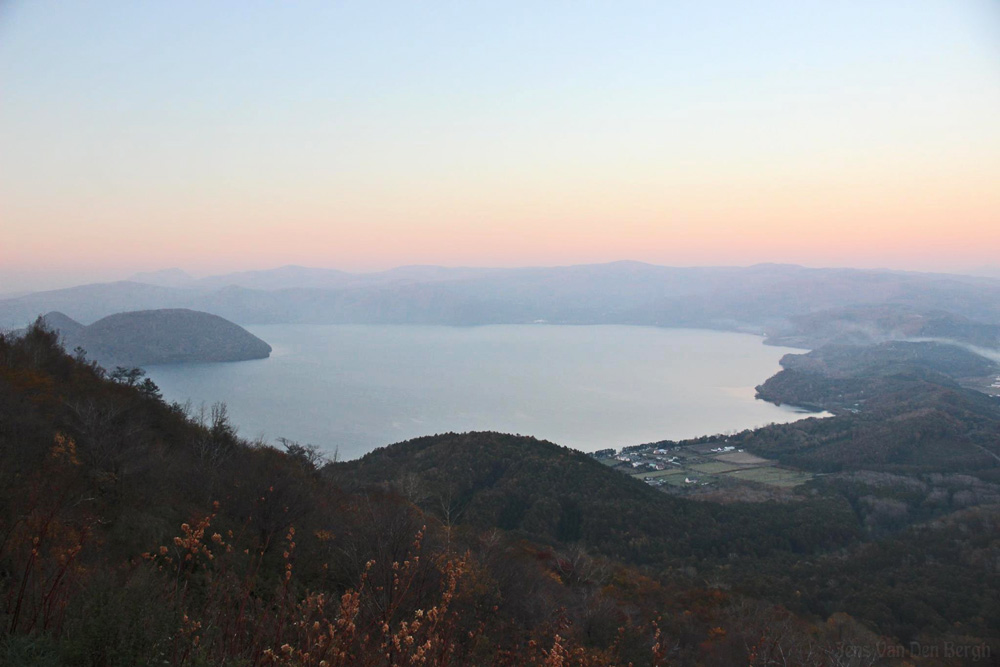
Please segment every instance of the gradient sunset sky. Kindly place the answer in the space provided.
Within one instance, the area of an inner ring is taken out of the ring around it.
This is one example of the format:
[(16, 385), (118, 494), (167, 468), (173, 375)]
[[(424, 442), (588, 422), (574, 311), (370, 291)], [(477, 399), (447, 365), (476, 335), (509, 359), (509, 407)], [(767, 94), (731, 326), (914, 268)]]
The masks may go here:
[(178, 266), (198, 275), (292, 264), (370, 271), (405, 264), (500, 266), (571, 264), (633, 259), (668, 265), (790, 263), (958, 271), (1000, 264), (1000, 3), (991, 0), (551, 2), (58, 2), (0, 1), (0, 292), (125, 277), (132, 272)]

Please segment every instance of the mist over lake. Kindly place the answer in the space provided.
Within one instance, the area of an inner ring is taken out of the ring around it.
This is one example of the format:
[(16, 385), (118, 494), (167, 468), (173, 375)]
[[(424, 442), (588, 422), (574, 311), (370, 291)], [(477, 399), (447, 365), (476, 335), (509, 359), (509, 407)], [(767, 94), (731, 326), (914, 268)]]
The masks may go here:
[(697, 436), (803, 418), (803, 412), (754, 400), (754, 387), (779, 370), (778, 359), (790, 349), (763, 345), (757, 336), (713, 331), (624, 326), (509, 325), (474, 327), (327, 325), (268, 325), (247, 327), (275, 348), (271, 358), (256, 361), (149, 366), (148, 371), (168, 401), (225, 402), (243, 437), (286, 438), (316, 445), (343, 458), (357, 458), (373, 448), (413, 437), (450, 431), (489, 430), (527, 434), (586, 451), (665, 439)]

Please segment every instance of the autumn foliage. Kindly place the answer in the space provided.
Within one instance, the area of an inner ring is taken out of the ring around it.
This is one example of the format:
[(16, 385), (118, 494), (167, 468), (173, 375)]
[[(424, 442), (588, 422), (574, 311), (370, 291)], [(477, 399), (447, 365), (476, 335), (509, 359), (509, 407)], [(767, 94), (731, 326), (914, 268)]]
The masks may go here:
[(61, 352), (55, 335), (37, 326), (21, 338), (0, 337), (0, 664), (20, 665), (453, 666), (530, 666), (852, 664), (837, 646), (874, 646), (880, 638), (846, 615), (809, 616), (772, 601), (740, 595), (719, 580), (695, 577), (683, 569), (613, 558), (579, 538), (575, 513), (552, 523), (553, 539), (535, 539), (525, 532), (466, 520), (456, 498), (421, 499), (418, 486), (348, 484), (310, 448), (291, 443), (282, 450), (240, 439), (221, 406), (201, 411), (164, 403), (154, 390), (108, 377), (99, 367)]

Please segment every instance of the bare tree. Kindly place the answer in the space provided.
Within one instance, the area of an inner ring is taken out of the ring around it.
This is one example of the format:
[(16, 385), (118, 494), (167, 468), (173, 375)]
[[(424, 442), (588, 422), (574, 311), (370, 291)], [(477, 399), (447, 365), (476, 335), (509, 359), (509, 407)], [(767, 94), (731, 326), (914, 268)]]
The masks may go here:
[(227, 405), (223, 402), (215, 402), (208, 409), (202, 402), (197, 413), (192, 417), (192, 421), (200, 427), (199, 431), (193, 443), (193, 447), (200, 458), (207, 463), (215, 465), (232, 455), (239, 442), (237, 435), (237, 429), (229, 421)]
[(66, 403), (76, 420), (81, 437), (78, 443), (80, 454), (91, 467), (106, 474), (106, 479), (117, 491), (124, 476), (138, 465), (140, 460), (150, 452), (145, 424), (139, 415), (130, 409), (130, 403), (117, 397), (97, 398), (92, 397)]
[(295, 441), (281, 437), (276, 440), (285, 450), (289, 457), (301, 463), (303, 466), (312, 471), (320, 469), (327, 463), (327, 459), (318, 446), (310, 444), (303, 445)]

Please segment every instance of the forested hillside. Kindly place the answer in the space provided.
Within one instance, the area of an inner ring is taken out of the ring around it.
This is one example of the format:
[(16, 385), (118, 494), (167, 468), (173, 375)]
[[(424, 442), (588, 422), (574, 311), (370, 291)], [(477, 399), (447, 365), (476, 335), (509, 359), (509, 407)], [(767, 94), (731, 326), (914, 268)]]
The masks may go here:
[[(719, 665), (903, 663), (884, 648), (912, 641), (938, 646), (948, 642), (998, 651), (997, 509), (981, 501), (925, 514), (927, 520), (871, 525), (861, 508), (918, 493), (887, 476), (876, 498), (871, 479), (838, 478), (809, 486), (785, 502), (712, 504), (668, 497), (581, 454), (533, 438), (486, 433), (446, 434), (386, 447), (356, 462), (328, 463), (310, 446), (286, 441), (282, 450), (241, 440), (220, 404), (194, 413), (164, 402), (139, 372), (108, 377), (98, 366), (62, 352), (54, 334), (37, 325), (20, 338), (0, 336), (0, 663), (14, 665), (417, 665)], [(904, 656), (916, 665), (938, 663)]]
[(831, 346), (802, 355), (788, 355), (782, 359), (783, 370), (757, 388), (758, 397), (778, 403), (787, 403), (834, 411), (835, 418), (777, 425), (742, 434), (735, 440), (753, 451), (811, 470), (828, 471), (863, 468), (895, 472), (962, 472), (1000, 483), (1000, 399), (962, 385), (984, 377), (993, 378), (998, 371), (998, 364), (955, 346), (932, 343), (893, 342), (869, 347)]

